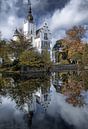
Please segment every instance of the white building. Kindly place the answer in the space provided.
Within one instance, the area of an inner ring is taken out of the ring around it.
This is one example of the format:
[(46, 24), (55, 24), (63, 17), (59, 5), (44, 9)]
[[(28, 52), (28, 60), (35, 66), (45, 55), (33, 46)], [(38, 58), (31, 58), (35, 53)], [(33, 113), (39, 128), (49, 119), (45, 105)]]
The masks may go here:
[(30, 101), (28, 98), (28, 102), (24, 104), (24, 111), (28, 112), (32, 112), (30, 111), (35, 112), (36, 112), (37, 108), (37, 102), (39, 104), (44, 111), (48, 111), (47, 110), (50, 104), (51, 100), (51, 95), (50, 88), (39, 88), (36, 92), (31, 94), (31, 96)]
[[(33, 47), (35, 47), (40, 53), (44, 50), (48, 50), (49, 54), (50, 52), (50, 56), (52, 59), (52, 53), (51, 46), (52, 42), (51, 37), (51, 33), (46, 22), (44, 25), (44, 26), (37, 30), (36, 29), (36, 25), (34, 21), (34, 19), (32, 13), (31, 5), (29, 4), (28, 3), (28, 7), (29, 9), (28, 14), (24, 22), (23, 27), (23, 32), (26, 37), (31, 40)], [(17, 40), (17, 36), (15, 32), (13, 39), (16, 40)], [(17, 30), (16, 31), (18, 34)]]
[(35, 46), (38, 50), (40, 53), (44, 50), (47, 49), (51, 56), (52, 58), (52, 54), (51, 45), (52, 44), (51, 33), (47, 24), (46, 22), (43, 27), (36, 31), (35, 45)]

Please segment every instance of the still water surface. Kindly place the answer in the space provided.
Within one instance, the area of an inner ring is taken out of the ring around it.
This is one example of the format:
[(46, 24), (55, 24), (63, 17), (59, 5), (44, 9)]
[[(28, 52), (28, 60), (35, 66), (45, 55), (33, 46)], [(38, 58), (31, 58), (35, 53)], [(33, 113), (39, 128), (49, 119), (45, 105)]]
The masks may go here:
[(88, 71), (82, 71), (78, 72), (72, 71), (68, 71), (70, 72), (63, 72), (53, 73), (50, 75), (45, 74), (41, 75), (34, 76), (12, 75), (0, 74), (0, 129), (88, 129)]

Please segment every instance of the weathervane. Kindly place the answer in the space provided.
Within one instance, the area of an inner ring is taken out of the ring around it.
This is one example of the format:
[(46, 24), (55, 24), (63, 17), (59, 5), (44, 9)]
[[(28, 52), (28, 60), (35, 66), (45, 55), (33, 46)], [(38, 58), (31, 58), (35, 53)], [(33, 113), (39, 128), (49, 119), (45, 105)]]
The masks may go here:
[(31, 2), (32, 1), (28, 0), (28, 5), (31, 6)]
[(28, 0), (28, 10), (30, 7), (30, 11), (29, 11), (31, 14), (31, 2), (32, 1)]

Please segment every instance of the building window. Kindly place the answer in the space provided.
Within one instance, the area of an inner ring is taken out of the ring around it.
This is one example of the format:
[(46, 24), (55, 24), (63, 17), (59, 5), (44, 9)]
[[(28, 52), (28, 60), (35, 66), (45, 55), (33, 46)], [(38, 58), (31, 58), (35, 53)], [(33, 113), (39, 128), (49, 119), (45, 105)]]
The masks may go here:
[(48, 95), (46, 93), (44, 96), (44, 101), (47, 101), (48, 99)]
[(44, 42), (42, 40), (42, 47), (44, 47)]
[(33, 37), (31, 37), (31, 42), (33, 42)]
[(31, 33), (32, 35), (32, 31), (31, 29)]
[(48, 36), (47, 33), (44, 33), (44, 39), (47, 40), (48, 40)]
[(42, 43), (42, 48), (48, 48), (49, 50), (50, 46), (50, 42), (44, 41), (40, 42)]

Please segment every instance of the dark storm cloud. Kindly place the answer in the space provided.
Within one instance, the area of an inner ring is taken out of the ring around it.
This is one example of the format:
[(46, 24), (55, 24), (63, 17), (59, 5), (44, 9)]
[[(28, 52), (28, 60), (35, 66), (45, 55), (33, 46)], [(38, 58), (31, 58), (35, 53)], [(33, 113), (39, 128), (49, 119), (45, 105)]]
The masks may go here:
[[(62, 37), (64, 34), (64, 30), (69, 28), (75, 25), (86, 24), (88, 24), (88, 0), (31, 0), (33, 13), (34, 18), (37, 25), (39, 27), (42, 25), (45, 20), (49, 23), (49, 26), (52, 32), (53, 35), (54, 33), (53, 38), (56, 39)], [(14, 29), (15, 31), (16, 26), (17, 28), (22, 27), (23, 23), (24, 20), (27, 15), (27, 0), (0, 0), (0, 6), (1, 4), (0, 11), (0, 29), (2, 32), (3, 37), (8, 38), (9, 38), (12, 36)]]
[[(43, 0), (45, 1), (41, 0), (31, 0), (31, 2), (33, 9), (34, 16), (36, 17), (36, 20), (38, 20), (38, 16), (42, 17), (49, 14), (49, 15), (53, 13), (54, 11), (58, 9), (62, 9), (67, 3), (68, 2), (71, 0)], [(26, 12), (27, 14), (27, 0), (18, 0), (16, 4), (18, 8), (19, 8), (17, 13), (19, 17), (20, 15), (20, 17), (23, 16), (21, 17), (25, 16)]]
[[(2, 32), (3, 37), (8, 38), (9, 38), (13, 35), (13, 31), (17, 28), (15, 27), (19, 27), (21, 26), (22, 28), (23, 23), (23, 19), (26, 17), (27, 13), (28, 6), (27, 5), (27, 0), (0, 0), (0, 29)], [(50, 15), (55, 11), (53, 10), (57, 10), (59, 8), (63, 8), (65, 4), (66, 4), (68, 0), (63, 0), (65, 1), (59, 0), (43, 0), (45, 1), (39, 0), (31, 0), (33, 11), (34, 18), (38, 26), (39, 23), (40, 25), (40, 21), (42, 22), (41, 18), (42, 20), (46, 15)]]
[(42, 15), (43, 14), (47, 13), (51, 13), (55, 11), (57, 9), (61, 9), (66, 5), (69, 0), (43, 0), (45, 1), (40, 0), (38, 6), (36, 6), (35, 11), (36, 12), (37, 12)]

